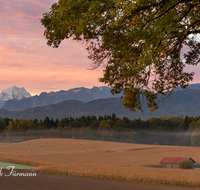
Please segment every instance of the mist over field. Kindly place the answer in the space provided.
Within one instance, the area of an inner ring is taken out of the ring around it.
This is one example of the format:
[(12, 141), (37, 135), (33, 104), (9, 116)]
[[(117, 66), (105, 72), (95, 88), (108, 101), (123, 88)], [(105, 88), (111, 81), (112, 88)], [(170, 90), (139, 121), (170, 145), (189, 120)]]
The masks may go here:
[(56, 129), (52, 128), (52, 129), (37, 130), (22, 132), (6, 132), (0, 133), (0, 143), (15, 143), (29, 140), (47, 138), (58, 138), (77, 139), (94, 140), (107, 141), (120, 142), (133, 143), (144, 144), (165, 145), (169, 145), (190, 146), (195, 146), (195, 141), (195, 140), (200, 138), (200, 131), (182, 132), (175, 132), (163, 131), (161, 132), (141, 130), (135, 131), (117, 131), (99, 130), (95, 130), (83, 128), (77, 129), (76, 128), (70, 129)]

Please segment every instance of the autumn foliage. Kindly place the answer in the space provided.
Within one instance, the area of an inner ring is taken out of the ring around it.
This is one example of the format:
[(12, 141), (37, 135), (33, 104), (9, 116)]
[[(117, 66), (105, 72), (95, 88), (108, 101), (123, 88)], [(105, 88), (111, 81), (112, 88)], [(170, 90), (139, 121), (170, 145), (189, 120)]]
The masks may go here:
[[(170, 1), (162, 0), (139, 0), (135, 1), (113, 0), (95, 0), (91, 1), (87, 0), (59, 0), (58, 3), (53, 4), (50, 11), (44, 15), (41, 21), (45, 28), (44, 35), (48, 41), (47, 44), (57, 48), (64, 39), (72, 38), (75, 40), (84, 42), (90, 58), (92, 62), (92, 68), (98, 68), (101, 64), (105, 66), (104, 73), (100, 81), (113, 87), (112, 93), (116, 94), (124, 91), (124, 106), (134, 111), (142, 108), (143, 97), (148, 98), (147, 106), (152, 111), (158, 108), (157, 103), (157, 95), (170, 90), (178, 86), (185, 88), (193, 78), (194, 73), (188, 73), (184, 71), (185, 65), (197, 65), (200, 61), (199, 57), (200, 53), (199, 49), (200, 43), (196, 40), (195, 35), (200, 33), (200, 5), (199, 0), (187, 0), (183, 1), (177, 0)], [(184, 46), (188, 46), (190, 50), (184, 54), (184, 62), (181, 57), (181, 51)]]

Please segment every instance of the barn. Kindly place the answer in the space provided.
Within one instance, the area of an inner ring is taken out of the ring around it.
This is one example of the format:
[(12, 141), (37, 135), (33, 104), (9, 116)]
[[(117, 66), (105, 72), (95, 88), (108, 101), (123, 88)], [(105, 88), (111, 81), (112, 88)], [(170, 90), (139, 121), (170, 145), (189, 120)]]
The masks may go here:
[(164, 168), (179, 168), (179, 163), (186, 160), (187, 162), (187, 160), (191, 160), (193, 163), (197, 163), (190, 157), (165, 157), (158, 163), (161, 163), (161, 167)]

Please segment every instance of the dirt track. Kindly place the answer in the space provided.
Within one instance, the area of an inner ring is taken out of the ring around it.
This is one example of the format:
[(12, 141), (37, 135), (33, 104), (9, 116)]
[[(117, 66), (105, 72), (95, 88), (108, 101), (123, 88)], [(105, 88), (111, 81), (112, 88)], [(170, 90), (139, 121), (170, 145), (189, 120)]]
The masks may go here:
[[(159, 190), (193, 190), (193, 188), (187, 188), (158, 185), (140, 184), (112, 181), (100, 180), (85, 178), (72, 177), (55, 175), (49, 174), (37, 173), (37, 177), (16, 177), (12, 176), (8, 177), (3, 176), (9, 174), (7, 171), (3, 170), (4, 175), (0, 177), (0, 185), (1, 189), (6, 190), (123, 190)], [(31, 171), (25, 170), (14, 170), (18, 173), (26, 173)]]

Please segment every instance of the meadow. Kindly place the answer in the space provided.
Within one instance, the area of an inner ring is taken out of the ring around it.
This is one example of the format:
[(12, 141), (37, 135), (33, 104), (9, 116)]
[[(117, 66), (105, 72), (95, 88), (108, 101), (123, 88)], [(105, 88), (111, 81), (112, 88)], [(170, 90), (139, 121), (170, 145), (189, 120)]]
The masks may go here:
[(3, 161), (29, 165), (37, 166), (33, 171), (37, 171), (56, 174), (103, 179), (124, 181), (172, 185), (177, 186), (200, 187), (200, 170), (172, 169), (168, 169), (151, 166), (159, 166), (159, 162), (163, 157), (170, 156), (174, 156), (189, 157), (193, 158), (196, 162), (200, 163), (200, 147), (169, 146), (123, 143), (113, 142), (85, 140), (52, 138), (54, 139), (40, 139), (8, 144), (0, 144), (0, 160)]
[(30, 170), (34, 168), (34, 167), (29, 165), (19, 164), (8, 162), (1, 162), (0, 160), (0, 170), (2, 168), (3, 169), (7, 169), (7, 167), (14, 166), (15, 166), (14, 169), (25, 169)]

